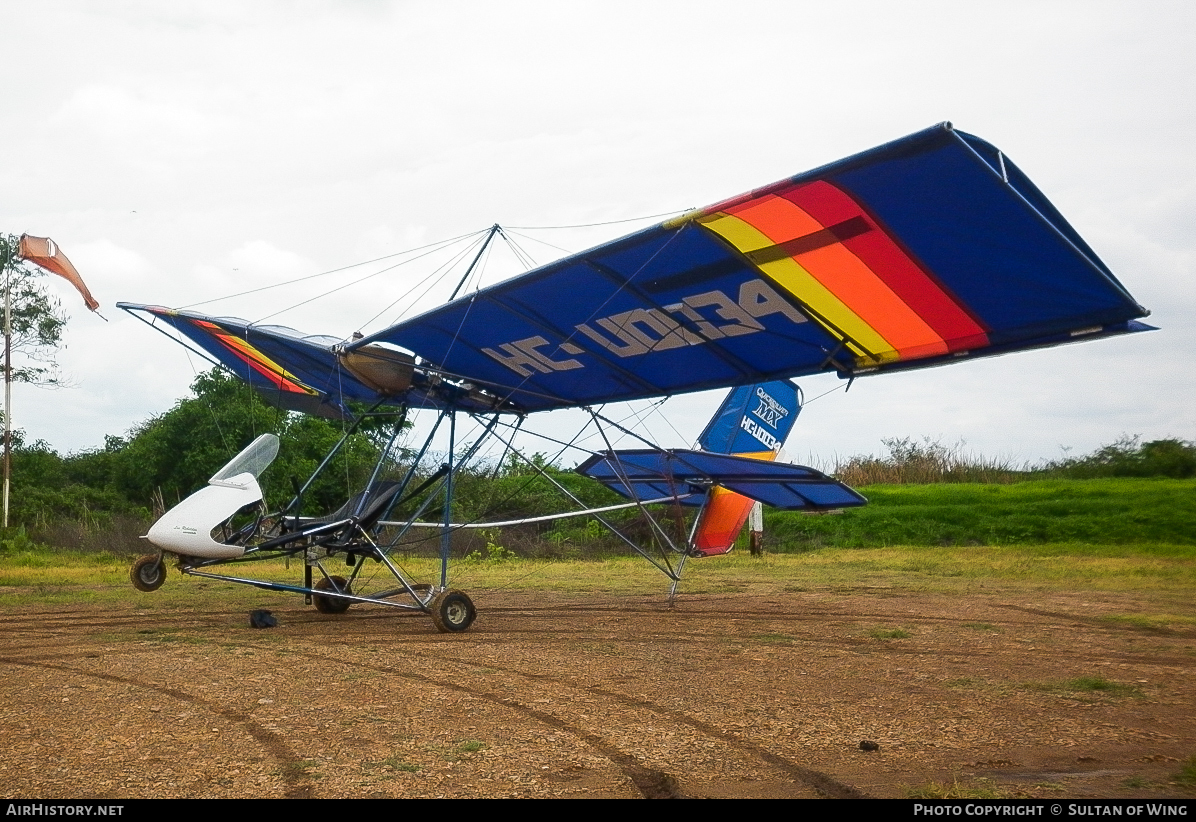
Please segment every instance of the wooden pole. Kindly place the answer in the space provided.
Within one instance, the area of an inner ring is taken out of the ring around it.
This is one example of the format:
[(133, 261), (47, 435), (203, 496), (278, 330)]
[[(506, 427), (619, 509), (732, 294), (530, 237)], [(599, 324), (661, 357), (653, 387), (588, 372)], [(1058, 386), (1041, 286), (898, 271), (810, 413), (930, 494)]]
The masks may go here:
[(750, 523), (749, 524), (749, 550), (751, 556), (763, 556), (764, 551), (763, 544), (763, 531), (762, 504), (756, 501), (751, 510), (749, 516)]
[(4, 346), (5, 391), (4, 416), (3, 493), (3, 527), (7, 530), (9, 523), (9, 509), (11, 466), (11, 405), (11, 385), (12, 381), (11, 348), (11, 250), (5, 241), (5, 257), (4, 261), (5, 279)]

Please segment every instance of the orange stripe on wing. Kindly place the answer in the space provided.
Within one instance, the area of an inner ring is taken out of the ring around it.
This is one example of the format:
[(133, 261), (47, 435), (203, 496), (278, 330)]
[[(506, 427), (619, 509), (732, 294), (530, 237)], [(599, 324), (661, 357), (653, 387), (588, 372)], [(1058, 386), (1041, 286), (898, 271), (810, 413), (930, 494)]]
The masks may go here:
[(200, 320), (192, 320), (193, 323), (205, 329), (232, 353), (280, 389), (294, 393), (300, 393), (316, 396), (318, 392), (298, 381), (297, 377), (275, 362), (245, 340), (229, 333), (218, 325)]
[(811, 318), (823, 325), (834, 335), (846, 337), (857, 360), (873, 363), (898, 360), (900, 356), (894, 347), (851, 307), (816, 278), (798, 261), (787, 255), (776, 256), (766, 253), (777, 245), (762, 231), (739, 216), (722, 213), (698, 219), (699, 224), (719, 235), (749, 259), (763, 252), (768, 256), (755, 264), (772, 282), (792, 295), (811, 311)]
[[(824, 225), (790, 200), (770, 195), (732, 208), (731, 213), (752, 225), (778, 245), (769, 256), (783, 255), (796, 261), (891, 345), (903, 359), (946, 354), (948, 349), (942, 338), (867, 265), (844, 245), (834, 227)], [(854, 231), (877, 230), (869, 224), (861, 223)], [(749, 254), (754, 262), (761, 253)]]
[(792, 202), (824, 225), (830, 226), (852, 220), (862, 219), (877, 230), (861, 232), (843, 240), (843, 246), (857, 256), (905, 303), (925, 321), (953, 352), (988, 345), (987, 331), (968, 309), (906, 252), (895, 238), (877, 224), (848, 193), (823, 180), (779, 191), (781, 197)]

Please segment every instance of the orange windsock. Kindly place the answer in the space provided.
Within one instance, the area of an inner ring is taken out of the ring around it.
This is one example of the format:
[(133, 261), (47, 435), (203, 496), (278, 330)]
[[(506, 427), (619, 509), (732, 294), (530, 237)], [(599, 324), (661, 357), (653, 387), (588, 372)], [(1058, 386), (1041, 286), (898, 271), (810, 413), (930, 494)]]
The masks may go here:
[(20, 239), (19, 253), (22, 258), (30, 261), (45, 269), (66, 279), (79, 291), (88, 309), (95, 312), (100, 304), (95, 300), (81, 277), (70, 261), (52, 239), (22, 235)]

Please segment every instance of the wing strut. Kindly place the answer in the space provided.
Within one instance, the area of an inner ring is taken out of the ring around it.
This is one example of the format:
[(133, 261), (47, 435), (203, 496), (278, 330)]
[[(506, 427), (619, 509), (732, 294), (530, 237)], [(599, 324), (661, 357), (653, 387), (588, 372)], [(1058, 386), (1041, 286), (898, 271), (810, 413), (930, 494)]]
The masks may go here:
[[(636, 542), (625, 535), (615, 526), (604, 518), (595, 514), (594, 518), (629, 547), (657, 568), (668, 577), (675, 580), (679, 579), (673, 569), (667, 562), (663, 564), (645, 551)], [(510, 452), (535, 471), (571, 501), (585, 509), (586, 505), (564, 486), (529, 459), (506, 439), (497, 433), (492, 434), (510, 448)], [(637, 501), (638, 507), (643, 508), (643, 503)]]
[[(674, 581), (670, 591), (670, 602), (672, 602), (684, 565), (688, 551), (679, 550), (667, 533), (647, 510), (642, 501), (639, 508), (652, 529), (670, 550), (681, 555), (681, 559), (675, 569), (668, 561), (667, 554), (662, 551), (663, 566), (637, 547), (637, 551)], [(596, 428), (601, 435), (609, 452), (615, 455), (614, 468), (628, 488), (632, 486), (622, 467), (617, 454), (599, 421), (599, 415), (591, 409), (587, 409), (594, 420)], [(672, 497), (675, 509), (678, 492), (670, 476), (668, 489)], [(646, 442), (643, 438), (612, 422), (618, 428)], [(680, 517), (677, 522), (680, 528)]]

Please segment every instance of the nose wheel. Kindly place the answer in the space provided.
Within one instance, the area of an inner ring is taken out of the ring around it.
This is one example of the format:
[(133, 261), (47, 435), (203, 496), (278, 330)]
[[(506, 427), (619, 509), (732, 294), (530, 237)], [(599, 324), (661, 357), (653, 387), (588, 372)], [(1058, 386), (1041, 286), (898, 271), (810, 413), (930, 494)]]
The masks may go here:
[(165, 564), (160, 554), (141, 556), (133, 565), (130, 571), (130, 578), (133, 585), (138, 591), (151, 592), (156, 590), (164, 584), (166, 577)]

